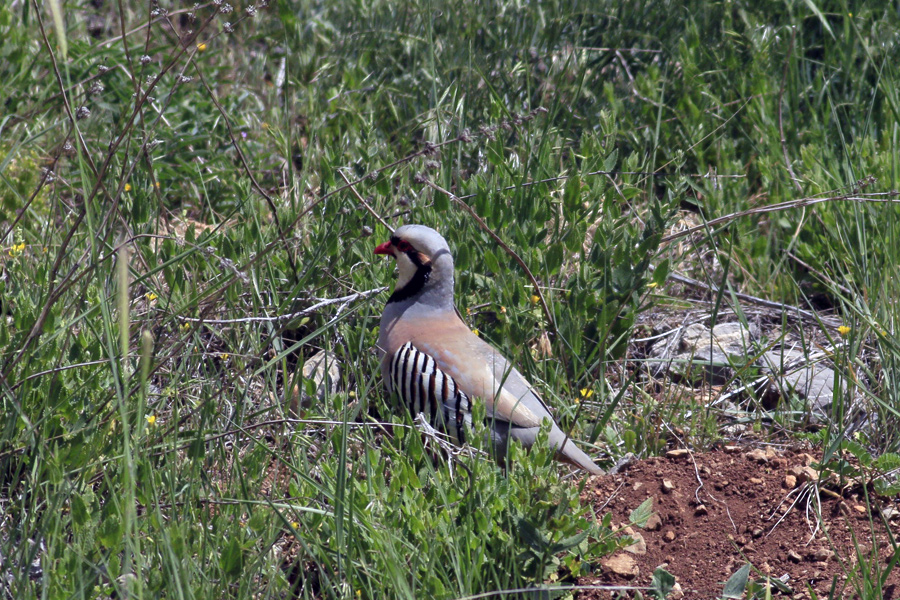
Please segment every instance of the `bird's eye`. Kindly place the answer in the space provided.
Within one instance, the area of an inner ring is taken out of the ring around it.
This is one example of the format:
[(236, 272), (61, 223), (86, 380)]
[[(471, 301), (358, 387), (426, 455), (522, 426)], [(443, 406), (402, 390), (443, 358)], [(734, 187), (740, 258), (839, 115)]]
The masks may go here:
[(412, 247), (410, 243), (404, 240), (400, 240), (396, 245), (397, 249), (405, 253), (411, 251)]

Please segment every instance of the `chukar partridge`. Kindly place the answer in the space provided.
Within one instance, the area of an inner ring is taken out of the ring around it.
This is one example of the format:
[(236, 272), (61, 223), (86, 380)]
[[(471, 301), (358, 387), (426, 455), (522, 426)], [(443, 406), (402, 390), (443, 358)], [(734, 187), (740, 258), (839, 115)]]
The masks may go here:
[(382, 354), (381, 371), (389, 393), (395, 392), (413, 415), (423, 412), (434, 427), (447, 433), (455, 443), (466, 441), (473, 402), (484, 402), (486, 416), (498, 455), (503, 457), (509, 438), (517, 440), (529, 448), (534, 442), (544, 419), (551, 423), (549, 441), (556, 449), (557, 459), (574, 465), (592, 474), (604, 473), (559, 427), (533, 387), (497, 350), (472, 332), (457, 315), (454, 304), (454, 263), (448, 244), (436, 230), (420, 225), (406, 225), (397, 229), (389, 241), (376, 247), (375, 254), (394, 256), (400, 271), (395, 288), (388, 300), (381, 318), (378, 351)]

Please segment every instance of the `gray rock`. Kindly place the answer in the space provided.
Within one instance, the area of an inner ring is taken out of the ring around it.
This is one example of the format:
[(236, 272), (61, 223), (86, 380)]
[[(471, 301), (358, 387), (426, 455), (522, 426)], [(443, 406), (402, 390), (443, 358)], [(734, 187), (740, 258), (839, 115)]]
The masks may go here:
[[(781, 398), (789, 397), (793, 393), (807, 402), (811, 422), (820, 422), (828, 417), (834, 395), (835, 371), (829, 367), (809, 359), (802, 351), (797, 350), (767, 351), (757, 362), (763, 372), (769, 375), (768, 392), (777, 394)], [(841, 394), (846, 388), (842, 381)]]
[[(308, 408), (314, 400), (321, 402), (328, 396), (334, 394), (338, 391), (340, 379), (340, 361), (331, 353), (323, 350), (306, 359), (301, 370), (302, 379), (299, 383), (299, 390), (295, 386), (290, 395), (291, 412), (298, 413), (302, 409)], [(308, 393), (307, 381), (312, 381), (314, 386), (314, 394)]]
[(760, 335), (756, 327), (745, 328), (740, 322), (718, 324), (711, 329), (699, 323), (688, 325), (680, 333), (677, 339), (672, 338), (661, 340), (651, 348), (650, 356), (659, 360), (650, 361), (651, 367), (656, 369), (657, 374), (666, 369), (674, 376), (691, 381), (699, 379), (704, 379), (713, 384), (722, 384), (734, 376), (734, 366), (743, 366), (747, 361), (746, 356), (752, 353), (752, 343)]

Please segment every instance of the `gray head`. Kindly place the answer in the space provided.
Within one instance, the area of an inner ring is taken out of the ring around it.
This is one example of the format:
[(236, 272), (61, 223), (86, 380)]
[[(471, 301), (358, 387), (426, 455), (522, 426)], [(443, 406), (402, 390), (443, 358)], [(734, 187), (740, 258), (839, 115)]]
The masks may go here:
[(375, 254), (390, 255), (396, 259), (399, 273), (397, 282), (388, 303), (423, 303), (438, 308), (453, 308), (453, 277), (454, 265), (448, 244), (440, 234), (432, 228), (420, 225), (405, 225), (396, 230), (389, 241), (378, 246), (375, 250)]

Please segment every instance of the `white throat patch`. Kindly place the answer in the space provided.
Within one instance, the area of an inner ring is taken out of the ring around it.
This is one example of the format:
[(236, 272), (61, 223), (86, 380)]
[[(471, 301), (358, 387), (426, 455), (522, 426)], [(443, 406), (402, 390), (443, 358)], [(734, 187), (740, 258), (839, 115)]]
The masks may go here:
[(399, 272), (395, 289), (399, 290), (404, 288), (408, 284), (415, 274), (417, 270), (417, 267), (407, 255), (406, 253), (397, 251), (395, 255), (398, 271)]

